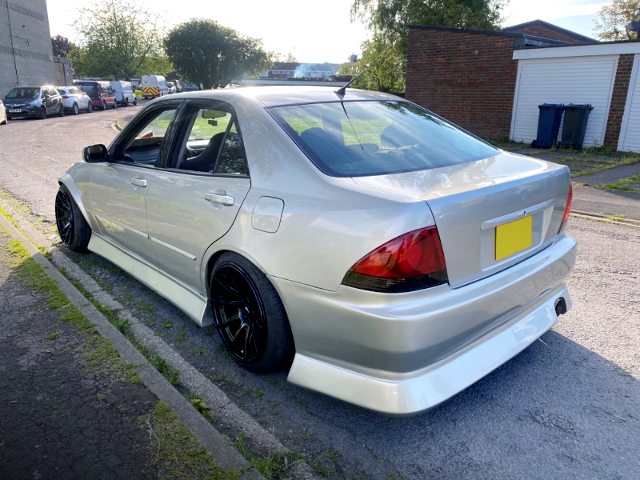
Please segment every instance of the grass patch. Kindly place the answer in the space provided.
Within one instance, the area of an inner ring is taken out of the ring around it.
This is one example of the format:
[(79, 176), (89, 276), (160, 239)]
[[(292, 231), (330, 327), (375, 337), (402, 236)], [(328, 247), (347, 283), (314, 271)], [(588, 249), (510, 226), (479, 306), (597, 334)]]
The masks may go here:
[(214, 375), (209, 377), (212, 382), (216, 383), (225, 384), (230, 383), (231, 380), (227, 377), (223, 375)]
[(57, 339), (61, 336), (63, 332), (61, 330), (57, 329), (56, 330), (50, 331), (46, 336), (46, 340), (51, 341), (53, 341)]
[(149, 466), (158, 468), (160, 480), (190, 480), (194, 479), (213, 480), (238, 480), (241, 472), (234, 470), (224, 471), (189, 430), (184, 423), (180, 422), (171, 408), (165, 402), (161, 401), (156, 404), (153, 413), (138, 418), (138, 425), (148, 431), (151, 441), (148, 448), (151, 455)]
[(325, 464), (318, 460), (315, 460), (311, 466), (313, 472), (323, 477), (328, 477), (333, 474), (334, 470), (331, 466)]
[(245, 434), (241, 432), (232, 444), (267, 480), (277, 480), (290, 478), (290, 473), (296, 469), (305, 459), (303, 455), (295, 452), (281, 453), (272, 453), (263, 457), (256, 457), (250, 450), (245, 441)]
[(213, 423), (214, 419), (213, 413), (209, 408), (207, 404), (198, 395), (194, 394), (189, 394), (184, 396), (187, 398), (194, 408), (211, 423)]
[(616, 214), (606, 218), (609, 220), (614, 221), (624, 221), (625, 217), (623, 214)]
[(178, 333), (176, 335), (174, 339), (177, 342), (184, 342), (186, 339), (186, 328), (184, 327), (182, 327)]
[(632, 176), (622, 179), (610, 184), (604, 184), (592, 185), (598, 188), (604, 188), (624, 191), (635, 192), (640, 192), (640, 174)]
[(171, 321), (165, 321), (161, 323), (161, 327), (165, 329), (169, 329), (173, 327), (173, 325)]
[(599, 161), (595, 161), (591, 164), (596, 165), (592, 168), (589, 168), (585, 170), (576, 171), (572, 170), (572, 177), (577, 177), (591, 174), (596, 173), (613, 168), (620, 166), (628, 165), (640, 162), (640, 157), (634, 156), (623, 156), (625, 157), (617, 158), (606, 159)]
[(166, 360), (157, 355), (156, 355), (149, 359), (149, 361), (172, 385), (177, 386), (179, 383), (179, 372), (169, 365)]
[(523, 149), (531, 147), (530, 143), (517, 142), (510, 140), (507, 138), (489, 138), (484, 140), (496, 147), (506, 151), (514, 151)]
[(136, 371), (136, 365), (131, 363), (125, 362), (120, 356), (117, 350), (110, 341), (100, 336), (95, 335), (86, 342), (84, 347), (85, 351), (83, 356), (88, 364), (84, 372), (89, 372), (95, 375), (108, 375), (111, 383), (119, 381), (129, 381), (140, 385), (142, 382)]

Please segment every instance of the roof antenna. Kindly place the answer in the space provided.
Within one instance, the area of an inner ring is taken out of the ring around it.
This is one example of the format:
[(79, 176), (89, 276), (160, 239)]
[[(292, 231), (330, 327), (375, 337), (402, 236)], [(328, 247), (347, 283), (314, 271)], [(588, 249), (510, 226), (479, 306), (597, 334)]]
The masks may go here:
[(384, 51), (363, 68), (361, 72), (356, 75), (347, 83), (335, 92), (337, 95), (344, 96), (346, 93), (346, 89), (358, 78), (375, 62), (385, 54), (393, 45), (389, 45)]

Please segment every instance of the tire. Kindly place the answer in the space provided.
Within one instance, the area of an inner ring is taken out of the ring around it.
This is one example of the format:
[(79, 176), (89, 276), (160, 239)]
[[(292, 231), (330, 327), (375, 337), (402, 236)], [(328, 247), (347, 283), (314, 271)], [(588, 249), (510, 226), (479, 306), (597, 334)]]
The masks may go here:
[(112, 108), (115, 110), (117, 107), (117, 101), (114, 100), (114, 103)]
[(46, 107), (44, 106), (42, 106), (40, 110), (40, 113), (38, 117), (40, 119), (46, 119), (47, 117)]
[(61, 102), (60, 107), (58, 114), (59, 117), (64, 117), (65, 115), (65, 111), (64, 106)]
[(92, 113), (93, 109), (93, 106), (91, 100), (89, 100), (87, 105), (86, 112), (87, 113)]
[(72, 114), (74, 115), (78, 115), (79, 113), (79, 108), (77, 103), (74, 103), (72, 109)]
[(136, 96), (133, 102), (133, 105), (136, 106), (137, 106), (138, 100), (137, 102), (137, 98)]
[(105, 102), (103, 98), (101, 101), (101, 108), (104, 112), (105, 110), (106, 112), (107, 106)]
[(91, 237), (91, 229), (81, 212), (66, 186), (62, 184), (56, 196), (55, 204), (56, 224), (62, 243), (75, 252), (85, 252)]
[(293, 338), (285, 310), (277, 292), (271, 283), (261, 271), (245, 258), (233, 252), (228, 252), (221, 255), (215, 263), (210, 279), (211, 291), (210, 295), (215, 326), (223, 343), (235, 361), (247, 370), (257, 374), (276, 371), (292, 360), (295, 349)]

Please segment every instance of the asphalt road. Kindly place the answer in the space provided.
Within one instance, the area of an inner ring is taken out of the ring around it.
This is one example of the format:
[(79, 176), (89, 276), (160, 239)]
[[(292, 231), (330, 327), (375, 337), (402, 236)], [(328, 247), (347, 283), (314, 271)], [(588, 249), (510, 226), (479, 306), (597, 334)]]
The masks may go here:
[[(493, 479), (640, 478), (640, 230), (630, 227), (572, 218), (567, 231), (579, 240), (579, 258), (569, 284), (575, 307), (552, 330), (515, 358), (445, 404), (412, 418), (387, 418), (285, 383), (286, 372), (261, 377), (243, 372), (218, 347), (220, 342), (212, 329), (199, 329), (176, 309), (124, 273), (92, 255), (89, 270), (119, 299), (152, 304), (152, 313), (146, 312), (150, 325), (203, 373), (220, 376), (219, 387), (291, 450), (302, 452), (335, 469), (335, 478), (400, 478), (388, 476), (394, 473), (409, 479)], [(19, 122), (0, 127), (0, 186), (28, 202), (35, 211), (52, 219), (57, 177), (79, 158), (80, 149), (90, 143), (108, 143), (116, 133), (109, 126), (118, 118), (135, 111), (132, 107), (71, 118)]]

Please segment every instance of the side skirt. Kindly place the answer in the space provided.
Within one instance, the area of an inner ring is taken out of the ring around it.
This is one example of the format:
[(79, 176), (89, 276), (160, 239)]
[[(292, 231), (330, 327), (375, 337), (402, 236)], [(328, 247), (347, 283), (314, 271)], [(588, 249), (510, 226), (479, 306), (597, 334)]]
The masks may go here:
[(88, 249), (110, 261), (165, 298), (181, 310), (202, 327), (212, 325), (212, 316), (211, 307), (208, 300), (155, 268), (143, 260), (132, 255), (94, 232), (89, 243)]

